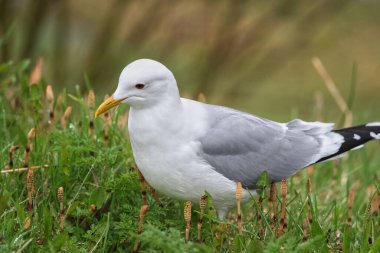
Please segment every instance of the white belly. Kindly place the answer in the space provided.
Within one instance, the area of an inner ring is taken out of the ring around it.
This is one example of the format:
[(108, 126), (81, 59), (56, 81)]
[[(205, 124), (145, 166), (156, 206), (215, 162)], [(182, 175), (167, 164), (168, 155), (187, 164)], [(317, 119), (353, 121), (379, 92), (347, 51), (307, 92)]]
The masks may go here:
[[(178, 146), (174, 149), (166, 149), (165, 152), (158, 154), (154, 152), (149, 148), (141, 149), (134, 144), (132, 144), (135, 160), (138, 167), (148, 183), (160, 193), (170, 197), (182, 200), (189, 200), (195, 203), (199, 203), (201, 197), (206, 191), (212, 196), (214, 204), (217, 209), (229, 209), (235, 205), (235, 199), (236, 183), (228, 179), (214, 170), (208, 165), (202, 162), (193, 151), (191, 146), (182, 147)], [(243, 201), (249, 200), (249, 192), (243, 191)]]

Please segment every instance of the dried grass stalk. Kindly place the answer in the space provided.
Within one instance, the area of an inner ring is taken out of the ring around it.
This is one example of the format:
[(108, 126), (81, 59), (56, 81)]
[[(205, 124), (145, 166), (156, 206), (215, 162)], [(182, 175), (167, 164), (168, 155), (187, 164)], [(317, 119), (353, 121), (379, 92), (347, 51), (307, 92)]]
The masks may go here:
[(192, 205), (191, 201), (186, 201), (184, 211), (184, 218), (186, 223), (185, 236), (185, 241), (187, 242), (189, 240), (189, 236), (191, 221), (191, 209)]
[(50, 127), (51, 128), (54, 124), (54, 94), (53, 89), (51, 85), (48, 85), (46, 88), (46, 97), (48, 108), (49, 115), (49, 119), (48, 123)]
[(64, 129), (66, 129), (68, 119), (70, 116), (72, 112), (72, 107), (70, 106), (68, 106), (65, 111), (62, 117), (61, 118), (61, 127)]
[(198, 224), (198, 240), (200, 243), (201, 239), (201, 231), (203, 220), (204, 213), (206, 205), (207, 199), (207, 195), (205, 194), (203, 195), (202, 196), (200, 202), (200, 214)]
[(303, 220), (303, 240), (304, 242), (307, 241), (308, 237), (308, 226), (306, 218), (304, 219)]
[(241, 206), (242, 190), (242, 186), (241, 182), (237, 182), (236, 189), (236, 195), (235, 193), (237, 208), (237, 222), (239, 233), (240, 234), (242, 235), (242, 223)]
[(26, 184), (27, 188), (28, 198), (28, 211), (31, 212), (33, 211), (33, 199), (35, 190), (34, 181), (34, 173), (32, 169), (29, 169), (28, 171)]
[(9, 155), (8, 168), (11, 169), (13, 168), (14, 164), (13, 158), (14, 156), (15, 150), (16, 152), (19, 148), (19, 146), (14, 146), (12, 145), (9, 150)]
[(23, 230), (25, 230), (29, 228), (31, 226), (32, 222), (32, 218), (28, 216), (27, 216), (24, 222)]
[(42, 74), (43, 62), (43, 58), (39, 57), (37, 60), (35, 65), (29, 77), (29, 86), (35, 85), (36, 84), (40, 82)]
[(269, 217), (271, 221), (270, 227), (271, 225), (271, 230), (274, 231), (275, 225), (277, 221), (276, 208), (277, 199), (276, 192), (276, 187), (275, 183), (271, 183), (269, 199), (268, 197), (269, 215)]
[(372, 203), (371, 204), (370, 214), (374, 215), (379, 213), (380, 207), (380, 193), (378, 192), (377, 192), (373, 199)]
[[(308, 201), (308, 220), (309, 224), (312, 224), (313, 221), (312, 216), (311, 209), (312, 207), (310, 205), (310, 201)], [(311, 183), (310, 178), (308, 178), (306, 188), (307, 188), (308, 198), (310, 198), (311, 194)]]
[(47, 85), (46, 90), (46, 99), (49, 105), (51, 105), (54, 101), (54, 94), (53, 90), (52, 85)]
[(14, 169), (5, 169), (1, 171), (2, 176), (3, 175), (6, 175), (12, 172), (16, 172), (20, 173), (25, 171), (37, 169), (42, 168), (48, 168), (48, 165), (46, 164), (42, 166), (36, 166), (26, 167)]
[(90, 111), (90, 122), (89, 124), (90, 138), (93, 142), (94, 138), (94, 116), (95, 99), (95, 95), (93, 90), (90, 90), (88, 96), (88, 104)]
[(63, 107), (64, 103), (64, 98), (63, 94), (59, 94), (56, 100), (56, 104), (58, 105), (62, 105)]
[[(104, 129), (104, 134), (105, 146), (108, 147), (109, 145), (109, 135), (108, 131), (109, 125), (110, 125), (112, 120), (111, 117), (110, 113), (108, 111), (104, 113), (104, 122), (105, 120)], [(108, 99), (109, 96), (107, 94), (104, 99), (104, 100)]]
[(89, 90), (88, 97), (88, 105), (91, 111), (94, 111), (95, 105), (95, 94), (93, 90)]
[(314, 172), (314, 165), (310, 165), (307, 170), (308, 176), (310, 178), (313, 176)]
[(36, 133), (35, 128), (32, 128), (28, 133), (27, 137), (29, 141), (30, 140), (34, 138)]
[(32, 140), (35, 136), (35, 128), (32, 128), (29, 132), (27, 137), (27, 141), (25, 153), (24, 160), (25, 167), (28, 167), (28, 163), (30, 158), (30, 154), (32, 150)]
[(94, 213), (98, 210), (96, 205), (95, 204), (91, 204), (90, 207), (91, 212)]
[(341, 232), (338, 230), (336, 233), (336, 243), (335, 241), (336, 246), (336, 250), (339, 252), (343, 251), (342, 250), (342, 243)]
[(353, 116), (347, 104), (331, 77), (319, 58), (317, 57), (313, 57), (312, 59), (312, 63), (313, 65), (324, 82), (325, 85), (330, 93), (333, 97), (340, 110), (345, 114), (345, 121), (344, 126), (347, 127), (352, 125)]
[(64, 222), (65, 218), (64, 209), (64, 202), (63, 204), (64, 196), (64, 191), (63, 187), (59, 187), (57, 191), (57, 197), (59, 202), (60, 208), (60, 230), (63, 231), (64, 229)]
[(280, 224), (278, 232), (278, 236), (281, 236), (285, 231), (287, 227), (287, 223), (286, 208), (286, 203), (287, 187), (287, 183), (286, 179), (282, 179), (281, 184), (281, 194), (282, 198), (281, 207), (281, 215)]
[(366, 190), (366, 197), (370, 199), (369, 206), (368, 215), (375, 215), (379, 213), (380, 207), (380, 193), (375, 185), (370, 185)]

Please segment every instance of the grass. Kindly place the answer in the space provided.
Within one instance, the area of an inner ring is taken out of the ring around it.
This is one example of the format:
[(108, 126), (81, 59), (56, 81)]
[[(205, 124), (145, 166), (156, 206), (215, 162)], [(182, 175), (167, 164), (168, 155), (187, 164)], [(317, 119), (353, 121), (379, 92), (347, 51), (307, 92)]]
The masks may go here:
[[(379, 201), (379, 168), (380, 160), (378, 143), (372, 143), (362, 150), (351, 153), (346, 159), (317, 165), (314, 170), (304, 170), (288, 180), (285, 194), (284, 186), (277, 185), (277, 194), (272, 193), (268, 201), (269, 187), (263, 180), (259, 201), (253, 200), (242, 206), (243, 222), (243, 235), (239, 234), (234, 211), (225, 222), (218, 220), (210, 197), (207, 202), (202, 231), (202, 243), (197, 243), (197, 226), (199, 207), (193, 206), (189, 244), (184, 241), (186, 223), (183, 216), (184, 202), (160, 196), (164, 207), (159, 207), (150, 194), (148, 199), (149, 209), (145, 218), (142, 235), (136, 233), (142, 201), (140, 187), (125, 126), (125, 107), (114, 112), (107, 125), (108, 137), (107, 145), (104, 137), (105, 119), (95, 119), (92, 131), (93, 99), (98, 103), (104, 98), (93, 97), (88, 80), (86, 91), (77, 90), (75, 94), (67, 94), (64, 89), (60, 94), (55, 94), (44, 81), (36, 80), (29, 84), (30, 65), (28, 61), (17, 62), (0, 63), (0, 164), (3, 173), (5, 169), (15, 170), (0, 175), (0, 252), (131, 252), (137, 238), (140, 242), (140, 252), (334, 252), (380, 252)], [(31, 145), (30, 158), (25, 165), (25, 151), (29, 140)], [(13, 149), (13, 167), (9, 168), (9, 149)], [(17, 172), (16, 168), (39, 166), (41, 167)], [(28, 134), (33, 127), (36, 134)], [(282, 236), (277, 235), (280, 225)], [(283, 204), (285, 213), (280, 213)], [(286, 206), (281, 200), (286, 198)]]

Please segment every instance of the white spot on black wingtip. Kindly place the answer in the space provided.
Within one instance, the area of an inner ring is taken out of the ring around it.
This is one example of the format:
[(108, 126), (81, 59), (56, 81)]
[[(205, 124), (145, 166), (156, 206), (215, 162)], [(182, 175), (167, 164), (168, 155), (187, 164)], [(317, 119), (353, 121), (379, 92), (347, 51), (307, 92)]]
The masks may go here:
[(370, 132), (370, 136), (375, 139), (380, 140), (380, 133), (376, 134), (375, 132)]
[(353, 138), (356, 140), (360, 140), (361, 139), (360, 135), (356, 134), (354, 134)]
[(373, 122), (366, 124), (367, 127), (371, 127), (378, 126), (380, 127), (380, 122)]

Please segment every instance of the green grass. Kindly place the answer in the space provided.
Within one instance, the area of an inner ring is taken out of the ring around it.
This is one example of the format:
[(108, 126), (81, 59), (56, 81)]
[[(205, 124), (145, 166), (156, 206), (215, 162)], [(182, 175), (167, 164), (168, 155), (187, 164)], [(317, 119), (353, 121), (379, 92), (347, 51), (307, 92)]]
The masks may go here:
[[(109, 129), (109, 147), (104, 146), (104, 119), (95, 119), (95, 140), (91, 141), (89, 127), (91, 111), (85, 101), (88, 91), (82, 92), (78, 88), (76, 94), (55, 94), (55, 123), (53, 128), (49, 128), (45, 94), (46, 82), (41, 82), (33, 86), (28, 85), (29, 61), (0, 64), (0, 165), (3, 170), (8, 166), (8, 150), (13, 145), (19, 145), (20, 149), (15, 153), (14, 168), (24, 167), (23, 159), (28, 132), (33, 126), (36, 130), (29, 166), (48, 164), (48, 168), (34, 170), (35, 191), (33, 211), (28, 211), (26, 172), (21, 173), (13, 172), (0, 176), (0, 252), (131, 252), (136, 238), (140, 240), (142, 252), (340, 252), (380, 252), (380, 236), (379, 215), (367, 212), (371, 201), (379, 191), (380, 162), (379, 143), (371, 143), (361, 150), (354, 152), (338, 163), (328, 162), (317, 166), (311, 180), (312, 193), (308, 194), (306, 189), (307, 171), (303, 171), (288, 180), (287, 208), (288, 230), (279, 238), (275, 230), (271, 230), (267, 196), (263, 200), (263, 209), (254, 200), (243, 206), (244, 234), (240, 237), (234, 219), (218, 221), (210, 199), (207, 205), (202, 233), (203, 243), (196, 242), (197, 232), (198, 207), (194, 206), (193, 211), (190, 243), (184, 243), (183, 202), (160, 196), (164, 207), (159, 207), (150, 195), (148, 199), (150, 207), (146, 216), (142, 234), (137, 236), (137, 227), (142, 199), (126, 129), (120, 129), (118, 123), (126, 108), (121, 108), (112, 115), (112, 122)], [(59, 227), (59, 206), (56, 189), (64, 187), (65, 226), (62, 232)], [(351, 190), (356, 191), (352, 212), (353, 227), (347, 226), (347, 196)], [(61, 126), (59, 120), (68, 104), (74, 108), (65, 131)], [(310, 206), (313, 223), (306, 223), (308, 232), (307, 240), (303, 242), (303, 222)], [(262, 213), (262, 223), (265, 230), (265, 238), (260, 238), (257, 220), (257, 212)], [(279, 186), (277, 189), (277, 212), (279, 215), (281, 199)], [(33, 219), (29, 228), (24, 228), (27, 217)], [(91, 205), (96, 205), (97, 211), (91, 211)], [(102, 98), (96, 98), (98, 105)]]

